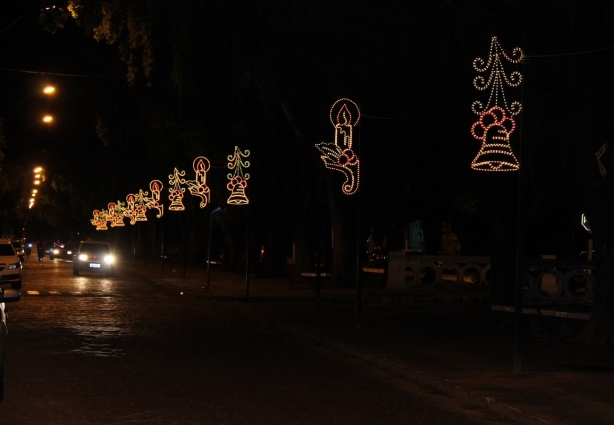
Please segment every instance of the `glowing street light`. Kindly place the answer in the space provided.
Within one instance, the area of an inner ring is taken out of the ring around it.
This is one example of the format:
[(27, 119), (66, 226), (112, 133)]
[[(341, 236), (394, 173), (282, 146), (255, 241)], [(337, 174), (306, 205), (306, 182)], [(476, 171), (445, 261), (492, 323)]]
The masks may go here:
[(51, 123), (53, 120), (53, 116), (49, 115), (45, 115), (42, 120), (45, 123)]

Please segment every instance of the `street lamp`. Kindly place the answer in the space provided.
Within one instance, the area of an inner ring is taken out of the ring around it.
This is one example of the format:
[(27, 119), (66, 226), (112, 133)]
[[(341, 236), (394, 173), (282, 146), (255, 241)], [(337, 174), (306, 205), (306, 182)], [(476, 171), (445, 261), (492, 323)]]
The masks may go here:
[(34, 171), (34, 179), (33, 183), (35, 187), (32, 189), (31, 195), (28, 208), (30, 209), (34, 206), (36, 195), (38, 194), (38, 190), (35, 186), (39, 186), (44, 179), (45, 179), (43, 167), (38, 166), (34, 168), (33, 173)]

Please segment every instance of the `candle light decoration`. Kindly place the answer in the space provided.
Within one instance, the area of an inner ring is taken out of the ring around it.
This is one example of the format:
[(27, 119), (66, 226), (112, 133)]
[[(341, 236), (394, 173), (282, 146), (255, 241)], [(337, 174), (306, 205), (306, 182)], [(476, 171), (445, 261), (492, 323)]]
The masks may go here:
[(518, 115), (522, 109), (521, 102), (515, 101), (509, 104), (504, 91), (504, 86), (517, 87), (522, 83), (522, 75), (517, 70), (507, 76), (503, 67), (502, 58), (513, 64), (521, 63), (524, 54), (520, 48), (514, 48), (510, 55), (503, 49), (496, 37), (492, 37), (489, 54), (488, 61), (478, 58), (473, 61), (473, 68), (480, 73), (489, 72), (488, 79), (481, 75), (476, 76), (473, 81), (474, 87), (480, 91), (491, 90), (486, 105), (479, 101), (474, 101), (471, 106), (473, 112), (481, 117), (471, 128), (471, 135), (482, 142), (480, 150), (471, 165), (472, 169), (484, 171), (515, 171), (519, 169), (520, 165), (512, 150), (509, 137), (515, 127), (513, 116)]
[(108, 205), (108, 220), (111, 224), (111, 227), (123, 227), (124, 225), (123, 203), (119, 201), (117, 203), (111, 202)]
[(180, 183), (185, 183), (188, 187), (189, 190), (192, 195), (201, 197), (200, 208), (205, 208), (209, 201), (210, 197), (210, 190), (206, 183), (206, 174), (210, 168), (210, 162), (205, 156), (199, 156), (193, 160), (193, 168), (196, 174), (195, 179), (193, 180), (180, 180)]
[(126, 197), (126, 207), (124, 211), (124, 216), (129, 218), (130, 220), (130, 224), (133, 225), (136, 223), (136, 211), (135, 206), (136, 198), (134, 194), (128, 194)]
[(359, 176), (360, 166), (359, 159), (352, 149), (352, 135), (353, 127), (360, 121), (360, 111), (356, 103), (349, 99), (343, 98), (336, 101), (331, 108), (329, 116), (331, 122), (335, 129), (335, 139), (334, 143), (320, 143), (316, 144), (316, 148), (322, 153), (321, 158), (324, 162), (326, 168), (339, 171), (344, 174), (345, 180), (341, 187), (344, 194), (349, 195), (355, 194), (359, 187)]
[(248, 168), (250, 166), (250, 162), (243, 159), (250, 156), (250, 150), (241, 151), (236, 145), (233, 155), (227, 157), (229, 170), (234, 170), (233, 174), (228, 172), (227, 177), (230, 181), (226, 186), (231, 193), (227, 201), (228, 204), (233, 205), (245, 205), (250, 203), (245, 193), (245, 189), (247, 186), (250, 174), (244, 172), (244, 168)]
[(162, 218), (164, 210), (164, 205), (159, 203), (161, 193), (163, 186), (162, 182), (158, 180), (151, 180), (150, 185), (151, 197), (146, 199), (145, 205), (147, 209), (157, 209), (158, 212), (156, 216), (158, 218)]
[(90, 220), (92, 224), (92, 225), (96, 226), (96, 230), (108, 230), (107, 224), (108, 218), (108, 212), (105, 210), (94, 210), (93, 212), (93, 216), (94, 218)]

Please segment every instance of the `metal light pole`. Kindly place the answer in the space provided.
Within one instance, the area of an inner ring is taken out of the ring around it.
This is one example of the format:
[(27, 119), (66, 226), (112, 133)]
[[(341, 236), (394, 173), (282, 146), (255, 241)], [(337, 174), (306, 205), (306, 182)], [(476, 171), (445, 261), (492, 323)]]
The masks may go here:
[(207, 293), (210, 289), (211, 265), (211, 245), (212, 241), (213, 223), (214, 214), (221, 212), (222, 208), (218, 206), (210, 212), (209, 231), (209, 236), (207, 252)]

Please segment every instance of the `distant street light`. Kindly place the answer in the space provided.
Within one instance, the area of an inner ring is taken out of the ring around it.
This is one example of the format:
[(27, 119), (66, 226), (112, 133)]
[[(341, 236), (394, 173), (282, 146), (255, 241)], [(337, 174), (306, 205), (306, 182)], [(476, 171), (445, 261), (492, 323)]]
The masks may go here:
[[(34, 173), (34, 178), (33, 185), (38, 186), (42, 183), (40, 182), (45, 180), (44, 172), (44, 168), (39, 166), (40, 167), (35, 167), (33, 171)], [(28, 207), (31, 210), (34, 205), (36, 196), (38, 192), (38, 189), (34, 188), (33, 187)]]
[(45, 115), (42, 120), (45, 123), (51, 123), (53, 121), (53, 117), (50, 115)]

